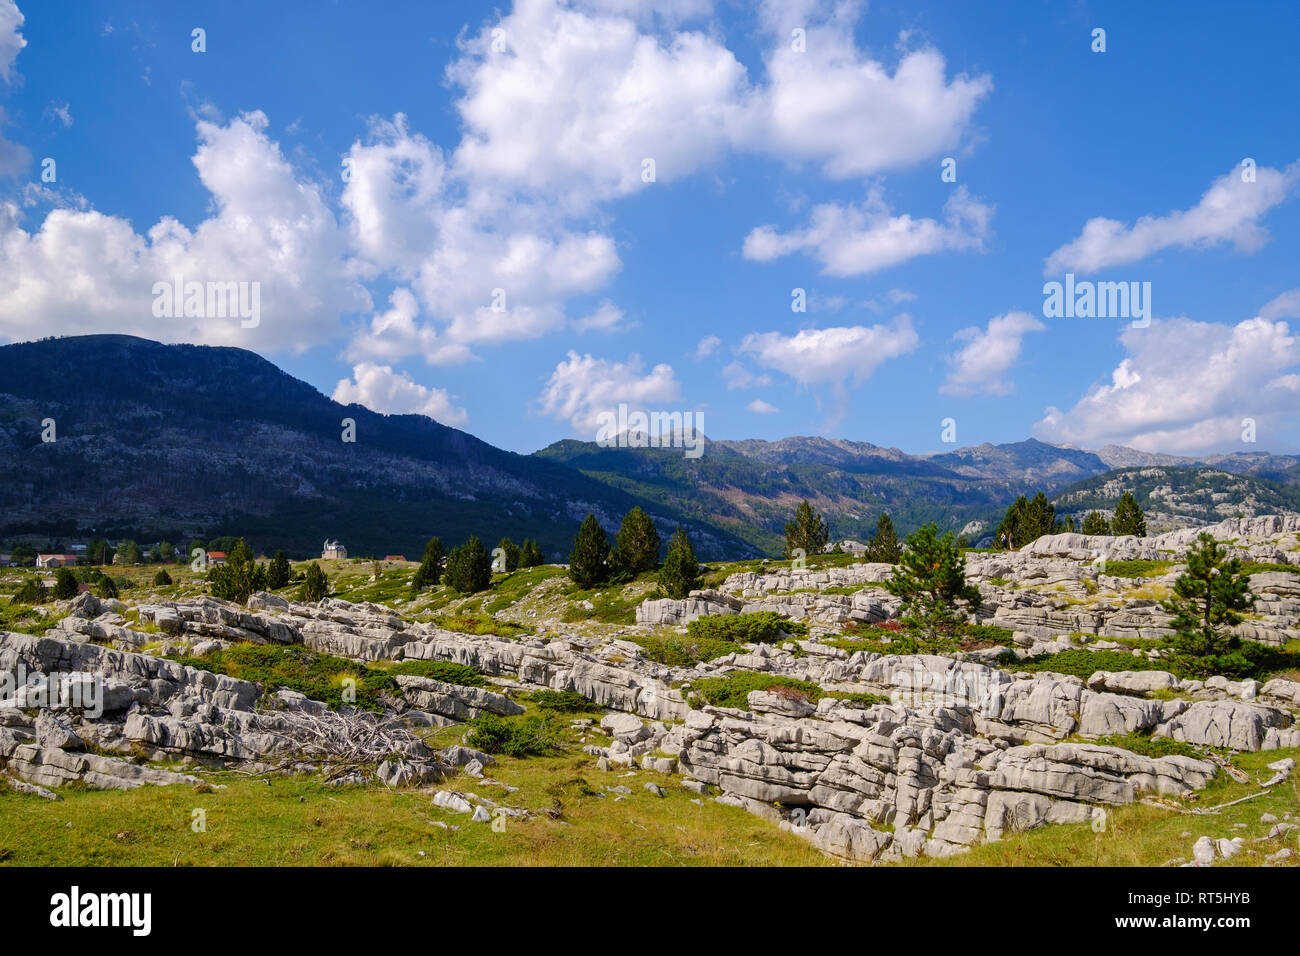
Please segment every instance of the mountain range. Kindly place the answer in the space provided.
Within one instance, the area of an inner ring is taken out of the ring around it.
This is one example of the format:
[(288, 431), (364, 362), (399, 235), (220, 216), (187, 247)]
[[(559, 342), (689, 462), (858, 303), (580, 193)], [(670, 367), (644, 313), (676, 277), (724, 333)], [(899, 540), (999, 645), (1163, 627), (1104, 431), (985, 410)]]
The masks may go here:
[[(1198, 459), (1150, 454), (1114, 445), (1092, 452), (1029, 440), (919, 456), (862, 442), (818, 437), (706, 442), (703, 457), (688, 460), (679, 449), (609, 447), (565, 439), (528, 456), (507, 452), (421, 415), (381, 415), (357, 405), (342, 406), (251, 352), (233, 348), (161, 344), (127, 335), (89, 335), (0, 346), (0, 539), (21, 535), (134, 537), (142, 541), (242, 534), (256, 550), (282, 548), (294, 556), (312, 555), (326, 537), (342, 539), (353, 555), (418, 554), (431, 534), (451, 544), (477, 533), (489, 548), (502, 536), (536, 538), (549, 559), (562, 559), (582, 518), (591, 511), (612, 531), (625, 511), (638, 504), (652, 514), (665, 538), (678, 524), (686, 527), (702, 558), (739, 558), (779, 552), (782, 527), (804, 497), (825, 514), (834, 537), (866, 540), (883, 509), (903, 532), (929, 520), (978, 541), (1018, 494), (1044, 491), (1056, 499), (1059, 513), (1113, 508), (1122, 490), (1131, 490), (1164, 527), (1229, 516), (1300, 509), (1300, 456), (1243, 453)], [(355, 441), (346, 441), (344, 419), (353, 419)]]

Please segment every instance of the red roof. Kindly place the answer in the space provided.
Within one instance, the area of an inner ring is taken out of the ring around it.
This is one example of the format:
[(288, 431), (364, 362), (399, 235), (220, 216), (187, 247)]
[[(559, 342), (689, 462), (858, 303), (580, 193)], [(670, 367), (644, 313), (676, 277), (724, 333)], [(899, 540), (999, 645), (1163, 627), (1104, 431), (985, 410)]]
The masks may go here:
[(227, 553), (222, 551), (209, 551), (206, 555), (210, 558), (227, 558)]
[(406, 560), (403, 555), (388, 555), (383, 559), (386, 561), (404, 561)]

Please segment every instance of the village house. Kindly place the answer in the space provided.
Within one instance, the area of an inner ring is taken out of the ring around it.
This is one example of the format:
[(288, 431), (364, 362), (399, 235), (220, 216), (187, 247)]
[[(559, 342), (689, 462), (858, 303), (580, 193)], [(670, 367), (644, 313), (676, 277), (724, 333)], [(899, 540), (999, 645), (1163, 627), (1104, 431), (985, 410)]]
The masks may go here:
[(347, 558), (347, 549), (337, 540), (331, 541), (327, 539), (324, 543), (322, 554), (322, 560), (343, 560)]
[(208, 566), (223, 565), (227, 564), (227, 553), (223, 551), (208, 551), (206, 553)]
[(64, 553), (60, 554), (38, 554), (36, 561), (36, 568), (58, 568), (66, 566), (75, 566), (77, 561), (77, 555), (69, 553)]
[(405, 562), (406, 558), (402, 555), (386, 555), (383, 561), (390, 562)]

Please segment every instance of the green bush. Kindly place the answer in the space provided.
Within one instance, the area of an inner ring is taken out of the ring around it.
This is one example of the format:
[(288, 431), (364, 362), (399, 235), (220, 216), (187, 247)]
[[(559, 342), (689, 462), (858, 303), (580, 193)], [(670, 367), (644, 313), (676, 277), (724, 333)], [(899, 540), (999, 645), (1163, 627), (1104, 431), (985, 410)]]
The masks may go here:
[(1128, 653), (1110, 650), (1093, 651), (1081, 650), (1068, 650), (1050, 654), (1045, 654), (1014, 661), (999, 662), (999, 666), (1011, 671), (1052, 672), (1077, 676), (1085, 680), (1098, 671), (1169, 670), (1169, 662), (1148, 660), (1145, 656), (1133, 656)]
[(448, 661), (432, 660), (406, 660), (383, 672), (392, 675), (417, 676), (448, 683), (471, 687), (489, 687), (490, 683), (480, 670), (474, 667)]
[(465, 739), (466, 745), (490, 754), (521, 758), (535, 756), (551, 756), (561, 753), (561, 728), (551, 716), (521, 716), (507, 718), (485, 713), (471, 722), (472, 729)]
[[(345, 703), (370, 711), (382, 710), (380, 693), (396, 694), (399, 690), (395, 675), (411, 674), (466, 686), (488, 686), (481, 672), (474, 668), (444, 661), (406, 661), (389, 670), (382, 670), (343, 658), (317, 653), (300, 646), (237, 644), (208, 654), (201, 658), (177, 657), (171, 658), (184, 665), (257, 683), (267, 692), (283, 687), (302, 693), (311, 699), (327, 702), (333, 709)], [(355, 700), (345, 700), (345, 679), (355, 680)]]
[(816, 683), (780, 676), (751, 671), (734, 671), (724, 676), (699, 679), (692, 683), (692, 690), (708, 703), (714, 706), (742, 709), (748, 709), (747, 697), (752, 690), (771, 691), (779, 689), (796, 692), (810, 702), (815, 703), (825, 695), (825, 691)]
[(168, 572), (164, 569), (160, 569), (153, 577), (152, 582), (154, 586), (167, 586), (173, 584), (173, 580)]
[(739, 644), (748, 643), (777, 643), (791, 636), (804, 636), (808, 633), (806, 624), (796, 622), (770, 611), (749, 614), (725, 615), (713, 615), (699, 618), (688, 625), (688, 633), (692, 638), (721, 640)]
[(567, 714), (597, 712), (601, 711), (603, 707), (575, 692), (567, 691), (539, 690), (531, 693), (530, 698), (541, 710)]
[(1192, 745), (1167, 738), (1153, 738), (1145, 734), (1132, 733), (1120, 736), (1104, 736), (1095, 741), (1097, 745), (1118, 747), (1146, 757), (1157, 758), (1168, 756), (1183, 756), (1199, 758), (1204, 756)]
[(78, 583), (74, 573), (70, 568), (61, 567), (56, 570), (56, 579), (52, 594), (54, 600), (65, 600), (75, 597), (78, 592)]
[(714, 660), (732, 653), (744, 653), (744, 647), (729, 640), (670, 633), (630, 636), (626, 638), (642, 647), (645, 658), (667, 666), (688, 667), (701, 662)]

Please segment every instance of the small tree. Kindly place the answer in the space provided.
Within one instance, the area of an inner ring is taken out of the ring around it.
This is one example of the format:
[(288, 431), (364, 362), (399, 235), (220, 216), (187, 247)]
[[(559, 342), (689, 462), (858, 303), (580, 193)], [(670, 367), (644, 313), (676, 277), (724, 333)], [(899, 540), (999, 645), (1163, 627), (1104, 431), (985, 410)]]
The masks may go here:
[(95, 538), (88, 543), (86, 559), (88, 563), (94, 565), (104, 565), (111, 562), (112, 554), (112, 549), (107, 540), (103, 538)]
[(445, 573), (445, 583), (451, 588), (462, 593), (474, 593), (488, 588), (491, 583), (491, 559), (477, 536), (471, 536), (465, 543), (453, 549), (447, 557)]
[(1086, 516), (1083, 522), (1082, 531), (1083, 535), (1110, 535), (1110, 526), (1108, 521), (1102, 513), (1097, 511), (1090, 511)]
[(168, 572), (164, 569), (159, 569), (153, 577), (152, 582), (154, 586), (167, 586), (173, 584), (173, 580)]
[(257, 564), (251, 550), (241, 537), (229, 550), (226, 564), (212, 566), (206, 575), (213, 597), (244, 604), (252, 594), (267, 587), (267, 569)]
[(27, 578), (12, 598), (12, 602), (24, 604), (41, 604), (49, 600), (49, 591), (40, 578)]
[(670, 597), (680, 599), (688, 596), (689, 592), (699, 586), (700, 568), (689, 539), (684, 529), (679, 527), (674, 533), (670, 540), (666, 557), (658, 575), (659, 587)]
[(589, 588), (608, 580), (611, 572), (610, 561), (611, 550), (606, 534), (593, 515), (589, 513), (584, 520), (574, 541), (574, 545), (569, 558), (569, 576), (579, 587)]
[(417, 592), (440, 583), (443, 571), (443, 563), (446, 557), (446, 551), (440, 539), (436, 536), (430, 538), (426, 544), (421, 562), (412, 580), (412, 591)]
[(544, 559), (536, 540), (526, 539), (521, 547), (520, 566), (524, 568), (529, 568), (539, 566), (543, 563)]
[(1146, 525), (1145, 516), (1131, 492), (1125, 491), (1122, 495), (1116, 507), (1112, 524), (1112, 532), (1116, 535), (1134, 535), (1138, 537), (1146, 537)]
[(1240, 639), (1224, 630), (1242, 622), (1240, 612), (1250, 608), (1255, 600), (1249, 589), (1249, 576), (1241, 573), (1241, 559), (1229, 559), (1226, 551), (1207, 533), (1202, 532), (1186, 556), (1187, 570), (1175, 581), (1173, 597), (1161, 603), (1162, 607), (1174, 616), (1173, 626), (1175, 630), (1174, 647), (1177, 652), (1192, 658), (1204, 658), (1225, 653), (1239, 647)]
[(657, 566), (661, 541), (660, 536), (651, 518), (638, 506), (629, 511), (624, 518), (616, 538), (614, 557), (615, 564), (622, 572), (631, 577), (643, 572), (652, 570)]
[(119, 595), (119, 591), (116, 583), (113, 578), (106, 574), (102, 574), (96, 583), (96, 595), (102, 599), (117, 599)]
[(504, 567), (494, 567), (494, 570), (500, 570), (508, 573), (517, 570), (520, 566), (521, 548), (507, 537), (503, 537), (496, 546), (504, 555)]
[(286, 556), (282, 550), (277, 551), (267, 570), (267, 588), (274, 590), (282, 588), (289, 584), (291, 576), (291, 566)]
[(908, 536), (906, 548), (892, 577), (885, 585), (891, 593), (902, 598), (904, 618), (908, 623), (924, 631), (932, 641), (940, 633), (950, 632), (964, 619), (956, 604), (961, 601), (972, 610), (979, 608), (980, 598), (978, 588), (967, 584), (964, 573), (964, 557), (954, 543), (952, 531), (939, 538), (935, 524), (931, 523), (921, 527)]
[(798, 508), (793, 521), (786, 524), (784, 530), (786, 541), (784, 556), (788, 560), (796, 557), (795, 552), (801, 550), (805, 556), (819, 553), (828, 541), (829, 532), (823, 518), (813, 510), (809, 502), (805, 499)]
[(317, 602), (325, 598), (329, 590), (328, 577), (315, 561), (307, 566), (300, 594), (302, 600), (308, 602)]
[(867, 551), (868, 560), (874, 562), (896, 564), (901, 556), (902, 552), (902, 546), (897, 536), (890, 516), (886, 513), (882, 512), (878, 520), (877, 527)]
[(65, 600), (75, 597), (78, 592), (78, 584), (75, 574), (70, 568), (61, 567), (56, 571), (55, 584), (52, 591), (52, 595), (55, 600)]
[(120, 542), (116, 550), (116, 555), (117, 563), (123, 565), (136, 565), (141, 563), (143, 559), (142, 553), (136, 542), (132, 540), (125, 540)]

